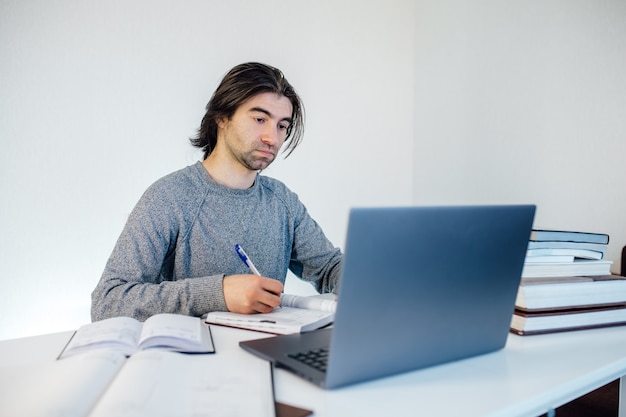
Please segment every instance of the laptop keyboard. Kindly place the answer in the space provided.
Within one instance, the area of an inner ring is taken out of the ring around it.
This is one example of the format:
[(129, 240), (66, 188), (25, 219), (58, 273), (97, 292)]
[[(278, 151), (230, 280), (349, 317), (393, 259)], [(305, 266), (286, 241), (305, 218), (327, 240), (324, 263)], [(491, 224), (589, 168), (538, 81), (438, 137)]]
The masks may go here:
[(313, 349), (306, 352), (302, 352), (288, 355), (289, 357), (312, 367), (322, 372), (326, 372), (326, 368), (328, 356), (329, 348), (320, 348), (316, 349)]

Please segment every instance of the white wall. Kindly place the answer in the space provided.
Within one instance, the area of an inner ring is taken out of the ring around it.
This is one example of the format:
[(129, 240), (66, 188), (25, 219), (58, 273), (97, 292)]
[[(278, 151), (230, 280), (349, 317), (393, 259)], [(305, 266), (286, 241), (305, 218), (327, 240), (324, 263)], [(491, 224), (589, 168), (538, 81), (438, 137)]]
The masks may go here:
[[(96, 1), (70, 0), (0, 1), (0, 221), (0, 339), (71, 329), (89, 321), (90, 296), (128, 213), (147, 186), (159, 177), (198, 160), (201, 155), (187, 144), (204, 115), (204, 107), (222, 75), (235, 64), (256, 59), (281, 68), (305, 101), (308, 123), (304, 142), (289, 159), (277, 161), (266, 173), (284, 180), (298, 194), (335, 244), (342, 246), (349, 206), (411, 203), (412, 122), (413, 2), (275, 0), (270, 2), (205, 0), (190, 1), (118, 0)], [(306, 292), (309, 288), (290, 283), (290, 289)]]
[[(146, 187), (157, 178), (201, 158), (186, 142), (198, 127), (204, 108), (220, 77), (232, 66), (248, 60), (263, 61), (281, 67), (306, 102), (308, 121), (305, 141), (288, 160), (279, 160), (266, 172), (283, 180), (297, 192), (337, 246), (343, 244), (347, 209), (354, 205), (538, 203), (537, 223), (544, 226), (611, 233), (609, 257), (616, 262), (626, 239), (625, 163), (626, 147), (626, 3), (622, 1), (542, 0), (396, 0), (392, 1), (276, 0), (267, 2), (206, 0), (166, 1), (0, 0), (0, 219), (0, 339), (70, 329), (89, 321), (89, 298), (128, 213)], [(306, 293), (307, 289), (290, 281), (289, 287)]]
[(619, 272), (621, 249), (626, 242), (626, 2), (619, 0), (606, 1), (568, 0), (515, 1), (483, 0), (471, 1), (455, 0), (423, 1), (416, 2), (414, 200), (415, 204), (498, 203), (536, 203), (538, 207), (535, 226), (610, 233), (608, 258), (614, 262), (612, 271)]

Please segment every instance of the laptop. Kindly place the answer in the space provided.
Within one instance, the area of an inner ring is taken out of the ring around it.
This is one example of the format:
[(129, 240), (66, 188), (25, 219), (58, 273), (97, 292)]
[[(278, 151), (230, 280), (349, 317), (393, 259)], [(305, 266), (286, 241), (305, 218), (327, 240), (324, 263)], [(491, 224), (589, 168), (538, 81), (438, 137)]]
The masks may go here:
[(316, 331), (240, 342), (241, 347), (326, 389), (330, 389), (496, 351), (504, 347), (508, 334), (535, 211), (535, 205), (503, 205), (499, 206), (395, 207), (379, 208), (355, 208), (350, 211), (341, 280), (339, 286), (337, 310), (333, 327)]

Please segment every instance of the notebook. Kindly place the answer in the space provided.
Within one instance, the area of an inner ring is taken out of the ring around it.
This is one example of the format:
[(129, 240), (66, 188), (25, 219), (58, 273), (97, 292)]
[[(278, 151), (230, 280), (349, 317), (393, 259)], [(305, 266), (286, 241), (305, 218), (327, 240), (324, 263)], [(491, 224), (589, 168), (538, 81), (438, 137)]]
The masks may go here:
[[(503, 205), (495, 206), (400, 207), (374, 208), (354, 208), (350, 212), (334, 327), (311, 332), (240, 342), (242, 348), (327, 389), (334, 388), (496, 351), (505, 346), (535, 211), (534, 205)], [(307, 357), (317, 353), (328, 356), (325, 365)]]

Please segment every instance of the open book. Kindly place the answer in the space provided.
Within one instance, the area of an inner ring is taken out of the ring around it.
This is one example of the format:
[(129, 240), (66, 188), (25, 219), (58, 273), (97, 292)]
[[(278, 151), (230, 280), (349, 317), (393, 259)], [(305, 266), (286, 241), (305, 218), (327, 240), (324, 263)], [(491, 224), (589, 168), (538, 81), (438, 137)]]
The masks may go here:
[(159, 314), (151, 317), (144, 322), (128, 317), (115, 317), (81, 326), (75, 333), (63, 350), (58, 359), (64, 358), (95, 349), (105, 348), (129, 356), (140, 350), (157, 348), (163, 350), (190, 353), (214, 353), (215, 351), (209, 327), (207, 327), (200, 318), (174, 314)]
[(143, 351), (129, 358), (112, 383), (96, 404), (88, 417), (111, 417), (161, 416), (192, 417), (213, 415), (217, 416), (252, 416), (275, 417), (275, 410), (273, 395), (271, 367), (266, 361), (259, 360), (254, 361), (240, 355), (227, 354), (204, 357), (200, 360), (194, 355), (183, 355), (162, 351)]
[(268, 362), (249, 355), (218, 354), (201, 357), (159, 350), (145, 350), (128, 357), (121, 353), (108, 350), (97, 349), (59, 361), (39, 363), (26, 366), (5, 367), (0, 374), (0, 389), (2, 393), (0, 404), (0, 416), (48, 417), (53, 416), (76, 417), (118, 417), (157, 416), (196, 417), (202, 415), (275, 417), (275, 408), (273, 399), (271, 367)]
[(266, 314), (242, 314), (230, 312), (212, 312), (207, 314), (206, 321), (208, 323), (278, 334), (302, 333), (323, 327), (333, 322), (337, 303), (335, 294), (327, 294), (312, 296), (302, 296), (283, 294), (281, 298), (281, 306)]

